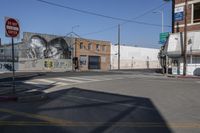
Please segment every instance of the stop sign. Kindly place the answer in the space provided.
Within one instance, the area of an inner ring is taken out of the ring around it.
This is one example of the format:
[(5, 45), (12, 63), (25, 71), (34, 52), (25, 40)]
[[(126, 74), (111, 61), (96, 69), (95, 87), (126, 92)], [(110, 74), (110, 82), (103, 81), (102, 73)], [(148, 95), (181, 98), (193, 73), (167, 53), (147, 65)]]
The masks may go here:
[(18, 20), (17, 20), (13, 18), (5, 18), (5, 29), (6, 37), (10, 37), (15, 38), (13, 37), (18, 37), (18, 36), (20, 32), (20, 28)]

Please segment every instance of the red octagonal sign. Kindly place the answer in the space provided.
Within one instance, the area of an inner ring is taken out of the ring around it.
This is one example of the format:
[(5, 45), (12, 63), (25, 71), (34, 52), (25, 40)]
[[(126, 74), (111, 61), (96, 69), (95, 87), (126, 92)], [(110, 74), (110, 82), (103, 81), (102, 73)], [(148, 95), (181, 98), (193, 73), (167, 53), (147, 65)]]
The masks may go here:
[(18, 20), (11, 18), (6, 18), (5, 21), (5, 28), (6, 36), (9, 37), (14, 37), (12, 38), (17, 37), (18, 37), (20, 31), (20, 27), (18, 21)]

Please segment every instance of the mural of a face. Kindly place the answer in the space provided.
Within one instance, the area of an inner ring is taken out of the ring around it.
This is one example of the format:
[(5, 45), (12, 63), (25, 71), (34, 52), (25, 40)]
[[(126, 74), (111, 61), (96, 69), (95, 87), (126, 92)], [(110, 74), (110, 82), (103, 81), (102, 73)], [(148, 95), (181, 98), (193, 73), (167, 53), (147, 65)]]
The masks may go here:
[(68, 46), (66, 42), (63, 38), (58, 38), (52, 39), (52, 40), (48, 42), (43, 38), (39, 36), (32, 36), (28, 44), (27, 45), (27, 56), (28, 58), (37, 59), (51, 58), (52, 59), (65, 59), (70, 58)]
[(46, 46), (45, 41), (38, 37), (32, 37), (30, 40), (29, 44), (28, 45), (28, 49), (27, 54), (28, 58), (32, 58), (43, 59), (44, 57), (44, 51), (46, 50)]
[(45, 54), (46, 57), (49, 58), (59, 59), (61, 57), (62, 51), (59, 51), (56, 47), (52, 46), (49, 46), (46, 53)]
[(60, 59), (60, 58), (64, 58), (65, 51), (66, 53), (68, 50), (68, 46), (64, 39), (60, 38), (57, 38), (52, 40), (48, 43), (48, 47), (45, 53), (45, 56), (49, 58)]

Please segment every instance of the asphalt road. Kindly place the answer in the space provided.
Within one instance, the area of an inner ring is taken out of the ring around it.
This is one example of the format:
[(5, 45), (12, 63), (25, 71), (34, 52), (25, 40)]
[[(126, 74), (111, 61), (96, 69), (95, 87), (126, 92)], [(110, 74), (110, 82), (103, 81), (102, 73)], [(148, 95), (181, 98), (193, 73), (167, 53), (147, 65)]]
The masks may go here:
[(184, 79), (168, 78), (158, 74), (146, 72), (120, 71), (122, 72), (109, 72), (77, 73), (69, 75), (63, 74), (52, 74), (32, 77), (25, 80), (20, 80), (26, 82), (27, 86), (34, 85), (46, 93), (48, 93), (48, 99), (42, 101), (22, 103), (18, 102), (0, 102), (0, 129), (1, 133), (19, 133), (23, 132), (32, 133), (41, 133), (45, 132), (52, 133), (101, 133), (105, 132), (120, 133), (186, 133), (199, 133), (200, 129), (200, 99), (200, 80), (196, 79)]

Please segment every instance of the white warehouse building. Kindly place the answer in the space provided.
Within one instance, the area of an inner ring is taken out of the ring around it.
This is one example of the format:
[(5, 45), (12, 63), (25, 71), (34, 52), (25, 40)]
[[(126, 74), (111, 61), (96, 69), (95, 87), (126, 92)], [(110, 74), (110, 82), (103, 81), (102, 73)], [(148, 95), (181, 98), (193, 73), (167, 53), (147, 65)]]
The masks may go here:
[[(161, 68), (158, 57), (159, 49), (149, 48), (136, 47), (130, 46), (120, 46), (120, 69), (150, 69)], [(118, 46), (116, 45), (112, 45), (111, 48), (111, 69), (118, 69)]]

